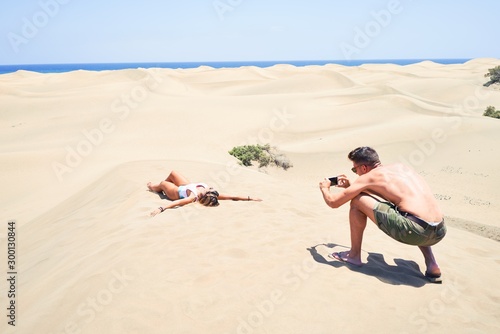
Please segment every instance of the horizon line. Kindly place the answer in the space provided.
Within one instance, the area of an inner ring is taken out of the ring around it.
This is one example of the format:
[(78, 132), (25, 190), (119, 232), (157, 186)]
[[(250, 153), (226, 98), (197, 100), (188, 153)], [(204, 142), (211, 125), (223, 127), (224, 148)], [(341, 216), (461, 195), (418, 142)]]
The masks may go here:
[(86, 64), (90, 65), (95, 64), (168, 64), (186, 63), (190, 64), (209, 63), (240, 63), (263, 62), (312, 62), (353, 62), (376, 61), (419, 61), (450, 60), (463, 60), (486, 59), (491, 58), (496, 59), (500, 59), (495, 57), (481, 57), (469, 58), (464, 58), (384, 58), (362, 59), (288, 59), (266, 60), (224, 60), (180, 61), (132, 61), (110, 62), (72, 62), (50, 63), (28, 63), (6, 64), (0, 64), (0, 66), (11, 66), (54, 65), (81, 65)]

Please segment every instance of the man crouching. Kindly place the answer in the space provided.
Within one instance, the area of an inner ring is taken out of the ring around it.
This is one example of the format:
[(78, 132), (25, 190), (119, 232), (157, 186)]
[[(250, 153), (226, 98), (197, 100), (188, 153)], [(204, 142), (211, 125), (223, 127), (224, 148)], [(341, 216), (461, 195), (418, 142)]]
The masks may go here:
[(443, 215), (426, 181), (411, 168), (400, 163), (383, 166), (376, 151), (369, 147), (359, 147), (349, 153), (348, 157), (353, 163), (352, 171), (359, 176), (352, 184), (345, 175), (338, 175), (336, 187), (345, 188), (339, 193), (330, 193), (331, 182), (328, 178), (320, 182), (319, 186), (326, 204), (333, 208), (337, 208), (350, 201), (349, 217), (351, 240), (351, 250), (343, 252), (336, 252), (330, 255), (340, 261), (356, 265), (361, 265), (361, 248), (363, 235), (368, 217), (385, 233), (395, 240), (406, 244), (418, 246), (424, 256), (427, 269), (425, 275), (431, 282), (441, 283), (441, 272), (432, 252), (431, 246), (442, 240), (446, 233)]

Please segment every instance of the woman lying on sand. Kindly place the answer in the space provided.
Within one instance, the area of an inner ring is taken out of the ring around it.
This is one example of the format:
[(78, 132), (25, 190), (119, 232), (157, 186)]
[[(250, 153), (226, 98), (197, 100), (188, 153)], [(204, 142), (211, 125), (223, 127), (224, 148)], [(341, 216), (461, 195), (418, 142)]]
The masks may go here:
[(147, 185), (149, 190), (153, 192), (159, 193), (163, 192), (167, 198), (172, 201), (165, 207), (159, 207), (149, 215), (154, 216), (168, 209), (186, 205), (191, 203), (198, 202), (205, 206), (219, 206), (219, 200), (250, 201), (261, 201), (261, 199), (248, 196), (243, 197), (220, 194), (215, 190), (204, 183), (190, 183), (183, 175), (173, 170), (166, 179), (155, 186), (150, 181)]

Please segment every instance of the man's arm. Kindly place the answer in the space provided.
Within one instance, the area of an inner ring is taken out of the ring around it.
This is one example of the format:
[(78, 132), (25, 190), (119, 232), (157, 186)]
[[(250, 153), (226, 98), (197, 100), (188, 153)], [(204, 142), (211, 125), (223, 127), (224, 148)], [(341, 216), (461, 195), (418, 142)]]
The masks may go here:
[(322, 193), (325, 203), (332, 208), (337, 208), (348, 202), (354, 198), (363, 191), (367, 189), (368, 184), (367, 179), (364, 175), (359, 177), (356, 181), (351, 184), (348, 182), (345, 183), (347, 187), (340, 192), (335, 193), (331, 193), (330, 190), (331, 182), (327, 179), (323, 180), (320, 184), (320, 189)]

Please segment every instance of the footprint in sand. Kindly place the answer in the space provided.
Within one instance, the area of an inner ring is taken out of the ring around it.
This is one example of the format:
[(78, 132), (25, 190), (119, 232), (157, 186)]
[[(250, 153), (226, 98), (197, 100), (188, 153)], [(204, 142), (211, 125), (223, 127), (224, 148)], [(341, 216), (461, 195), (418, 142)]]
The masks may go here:
[(434, 197), (439, 200), (444, 200), (446, 201), (451, 199), (451, 196), (439, 194), (434, 194)]
[(446, 173), (453, 174), (463, 174), (462, 168), (460, 167), (446, 166), (441, 171)]
[(464, 199), (466, 201), (471, 205), (476, 206), (489, 206), (491, 203), (488, 201), (483, 200), (479, 199), (472, 198), (465, 196)]

